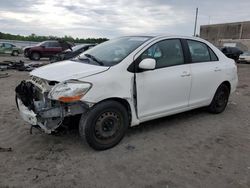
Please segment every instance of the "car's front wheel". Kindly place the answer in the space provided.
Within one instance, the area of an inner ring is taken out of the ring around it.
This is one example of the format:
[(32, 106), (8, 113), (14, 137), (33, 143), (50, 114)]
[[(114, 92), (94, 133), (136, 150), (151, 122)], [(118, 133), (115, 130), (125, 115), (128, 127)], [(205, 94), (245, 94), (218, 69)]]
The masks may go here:
[(32, 53), (31, 54), (31, 59), (36, 61), (40, 60), (40, 54), (38, 52), (34, 52)]
[(15, 50), (15, 51), (12, 52), (13, 57), (14, 56), (18, 56), (19, 54), (19, 52)]
[(80, 135), (89, 145), (91, 147), (96, 150), (103, 150), (108, 149), (115, 146), (121, 141), (125, 134), (129, 124), (129, 121), (127, 109), (121, 104), (115, 101), (105, 101), (96, 105), (86, 113), (82, 115), (79, 125), (79, 131)]
[(209, 112), (217, 114), (223, 112), (225, 109), (227, 105), (230, 93), (230, 89), (229, 88), (226, 84), (221, 84), (223, 85), (220, 85), (215, 94), (213, 99), (211, 103), (208, 107)]

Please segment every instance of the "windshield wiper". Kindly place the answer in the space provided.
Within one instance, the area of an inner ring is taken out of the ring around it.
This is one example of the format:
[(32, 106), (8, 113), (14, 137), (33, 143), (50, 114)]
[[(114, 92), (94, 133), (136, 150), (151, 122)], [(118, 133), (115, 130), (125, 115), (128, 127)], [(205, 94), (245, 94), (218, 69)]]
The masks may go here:
[(89, 58), (98, 63), (98, 64), (103, 66), (104, 64), (104, 63), (94, 57), (93, 55), (89, 54), (84, 54), (85, 56)]

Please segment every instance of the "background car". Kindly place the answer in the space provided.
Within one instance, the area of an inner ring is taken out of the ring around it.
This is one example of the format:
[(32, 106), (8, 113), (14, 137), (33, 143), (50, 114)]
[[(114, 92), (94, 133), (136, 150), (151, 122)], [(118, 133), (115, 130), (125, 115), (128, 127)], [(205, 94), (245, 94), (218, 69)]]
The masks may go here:
[(236, 47), (223, 47), (221, 50), (226, 56), (230, 58), (236, 60), (234, 61), (238, 61), (239, 60), (239, 56), (244, 53), (243, 52), (243, 51)]
[(72, 50), (68, 49), (62, 52), (57, 54), (50, 57), (50, 61), (51, 63), (60, 61), (65, 60), (71, 59), (71, 58), (75, 57), (85, 51), (95, 46), (95, 44), (79, 44), (81, 45), (77, 45), (73, 47), (72, 46)]
[(73, 45), (69, 43), (64, 41), (51, 40), (49, 41), (45, 41), (38, 44), (34, 46), (30, 46), (25, 48), (24, 51), (24, 55), (32, 60), (40, 60), (40, 58), (45, 57), (49, 58), (50, 57), (72, 47)]
[(238, 62), (241, 63), (250, 63), (250, 51), (247, 51), (245, 52), (239, 56), (239, 58)]
[(17, 56), (22, 53), (22, 49), (10, 43), (8, 43), (2, 42), (4, 43), (0, 43), (0, 54), (10, 54), (14, 56)]

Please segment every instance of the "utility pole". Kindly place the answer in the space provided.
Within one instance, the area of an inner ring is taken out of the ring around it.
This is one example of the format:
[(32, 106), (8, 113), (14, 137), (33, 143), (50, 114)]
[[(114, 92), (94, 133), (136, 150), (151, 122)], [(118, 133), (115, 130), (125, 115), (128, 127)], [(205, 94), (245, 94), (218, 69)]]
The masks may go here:
[(197, 22), (198, 12), (198, 8), (196, 8), (196, 14), (195, 19), (194, 32), (194, 36), (196, 36), (196, 32)]

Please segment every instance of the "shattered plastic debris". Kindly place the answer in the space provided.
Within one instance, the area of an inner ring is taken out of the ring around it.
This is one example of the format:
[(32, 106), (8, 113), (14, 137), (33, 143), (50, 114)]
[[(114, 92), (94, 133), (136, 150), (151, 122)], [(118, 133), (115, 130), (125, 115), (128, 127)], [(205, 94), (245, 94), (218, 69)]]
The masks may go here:
[(0, 70), (15, 69), (15, 70), (24, 71), (31, 71), (35, 69), (36, 68), (46, 65), (47, 63), (34, 62), (28, 63), (23, 62), (25, 61), (20, 60), (19, 62), (13, 61), (8, 61), (0, 62)]
[(7, 73), (0, 73), (0, 78), (5, 78), (11, 76)]
[(12, 152), (13, 151), (12, 148), (4, 148), (0, 147), (0, 152)]

